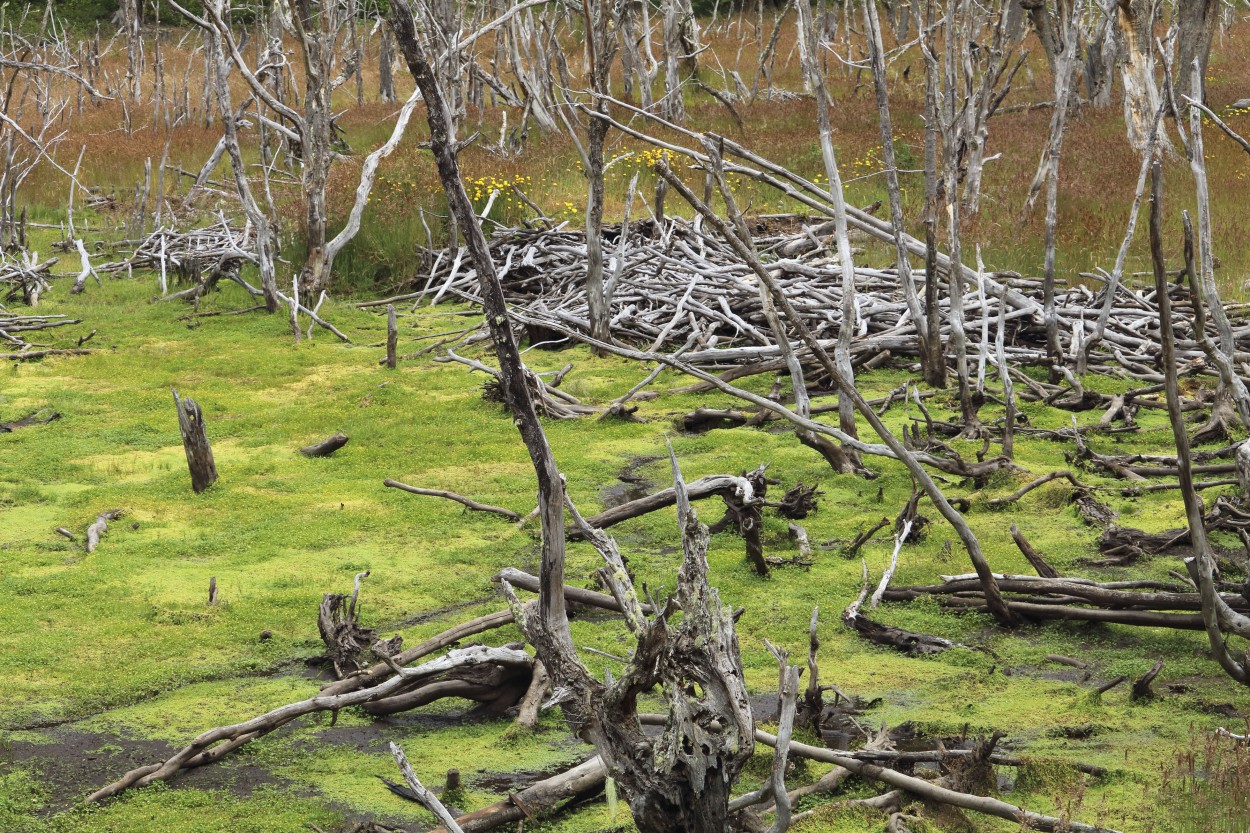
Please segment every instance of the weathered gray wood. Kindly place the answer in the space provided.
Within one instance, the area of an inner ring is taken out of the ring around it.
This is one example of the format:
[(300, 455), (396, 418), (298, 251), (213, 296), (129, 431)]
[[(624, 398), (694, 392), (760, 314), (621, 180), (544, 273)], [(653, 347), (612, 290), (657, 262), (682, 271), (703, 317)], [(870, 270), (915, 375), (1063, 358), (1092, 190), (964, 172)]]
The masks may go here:
[(116, 519), (122, 516), (124, 510), (116, 509), (101, 513), (94, 522), (88, 527), (86, 535), (86, 550), (88, 554), (94, 552), (108, 528), (108, 522)]
[(388, 478), (383, 481), (384, 486), (417, 495), (436, 497), (447, 499), (459, 503), (472, 510), (485, 512), (500, 515), (515, 523), (521, 521), (521, 516), (514, 511), (501, 507), (482, 503), (449, 491), (416, 487)]
[(178, 416), (179, 425), (194, 492), (201, 493), (217, 480), (218, 475), (201, 408), (192, 398), (180, 398), (176, 389), (173, 394)]
[(395, 369), (397, 365), (397, 349), (398, 331), (397, 326), (396, 311), (394, 305), (388, 304), (387, 309), (386, 367), (390, 369)]

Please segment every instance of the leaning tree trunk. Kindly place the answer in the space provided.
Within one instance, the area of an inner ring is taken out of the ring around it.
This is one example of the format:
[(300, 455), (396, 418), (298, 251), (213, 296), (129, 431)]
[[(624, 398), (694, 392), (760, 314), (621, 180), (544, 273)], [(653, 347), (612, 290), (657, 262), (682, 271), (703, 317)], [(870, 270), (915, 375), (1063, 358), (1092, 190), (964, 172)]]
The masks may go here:
[[(879, 26), (871, 3), (865, 3), (866, 19), (869, 31), (869, 43), (882, 145), (891, 222), (894, 234), (896, 266), (917, 334), (919, 355), (926, 384), (941, 388), (946, 386), (946, 367), (942, 348), (937, 298), (936, 257), (932, 257), (926, 271), (925, 306), (922, 314), (905, 239), (906, 230), (899, 177), (894, 151), (894, 137), (885, 75), (884, 50)], [(935, 154), (937, 117), (935, 101), (936, 91), (933, 68), (926, 62), (926, 227), (931, 232), (935, 222), (936, 204)], [(932, 1), (927, 6), (924, 31), (932, 31)]]
[[(431, 147), (451, 212), (457, 219), (478, 278), (486, 320), (499, 363), (503, 392), (536, 471), (542, 532), (538, 609), (528, 612), (512, 597), (517, 618), (556, 686), (568, 690), (562, 709), (581, 735), (595, 744), (609, 773), (622, 788), (640, 829), (660, 833), (725, 833), (730, 790), (753, 749), (753, 728), (733, 622), (732, 608), (722, 604), (707, 582), (707, 531), (694, 516), (674, 461), (685, 556), (679, 575), (674, 602), (684, 614), (676, 625), (662, 615), (647, 620), (619, 553), (605, 535), (589, 526), (569, 502), (568, 507), (608, 563), (601, 576), (609, 583), (638, 642), (633, 659), (617, 680), (602, 684), (582, 665), (572, 642), (564, 599), (565, 494), (561, 476), (534, 406), (524, 366), (510, 326), (505, 299), (487, 243), (461, 179), (450, 126), (451, 117), (406, 0), (391, 0), (389, 15), (401, 51), (427, 105)], [(639, 696), (660, 685), (670, 704), (670, 720), (658, 737), (644, 732), (637, 710)]]
[(1019, 0), (1020, 6), (1028, 12), (1029, 18), (1045, 53), (1052, 75), (1057, 71), (1059, 58), (1063, 50), (1060, 26), (1048, 7), (1047, 0)]

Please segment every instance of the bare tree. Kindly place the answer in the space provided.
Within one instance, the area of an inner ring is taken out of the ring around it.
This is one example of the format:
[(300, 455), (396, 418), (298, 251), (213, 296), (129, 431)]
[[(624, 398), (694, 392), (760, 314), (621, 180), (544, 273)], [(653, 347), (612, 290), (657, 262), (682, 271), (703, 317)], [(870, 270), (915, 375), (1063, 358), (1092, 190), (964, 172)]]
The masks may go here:
[(930, 310), (921, 310), (920, 299), (911, 270), (911, 257), (908, 250), (907, 230), (903, 215), (903, 192), (899, 184), (899, 167), (894, 155), (894, 127), (890, 117), (890, 98), (888, 82), (885, 77), (885, 47), (881, 38), (881, 27), (876, 16), (876, 5), (870, 0), (864, 0), (864, 18), (869, 37), (869, 53), (873, 71), (873, 83), (876, 94), (876, 105), (881, 132), (881, 159), (885, 166), (885, 183), (890, 199), (890, 223), (894, 230), (895, 264), (899, 271), (899, 280), (920, 341), (921, 364), (925, 370), (925, 381), (932, 385), (946, 386), (946, 360), (941, 353), (941, 336), (936, 318), (936, 268), (925, 275), (925, 300)]
[(141, 101), (142, 92), (142, 4), (141, 0), (120, 0), (118, 7), (118, 19), (125, 39), (127, 51), (127, 63), (125, 81), (125, 92), (127, 97), (135, 102)]
[(663, 37), (662, 41), (665, 95), (660, 104), (661, 113), (669, 120), (680, 125), (686, 118), (684, 96), (685, 78), (693, 77), (697, 73), (698, 32), (690, 0), (663, 0)]
[[(288, 89), (285, 60), (279, 49), (271, 48), (262, 64), (252, 68), (242, 54), (228, 21), (229, 0), (211, 0), (204, 4), (205, 16), (200, 18), (171, 0), (171, 4), (215, 39), (229, 63), (216, 67), (216, 74), (227, 73), (231, 66), (243, 79), (252, 98), (239, 110), (238, 119), (251, 101), (256, 102), (260, 124), (281, 136), (289, 152), (298, 154), (305, 212), (305, 260), (292, 295), (301, 291), (312, 297), (330, 288), (334, 259), (359, 228), (359, 216), (334, 238), (329, 239), (326, 194), (331, 166), (341, 156), (330, 101), (332, 93), (353, 76), (360, 59), (359, 45), (345, 38), (349, 28), (346, 13), (337, 3), (317, 0), (280, 0), (291, 3), (291, 24), (297, 36), (304, 77), (303, 100), (290, 105), (286, 100)], [(373, 180), (371, 173), (360, 180), (366, 199)], [(402, 135), (402, 129), (387, 143), (392, 147)], [(215, 154), (219, 154), (226, 148), (221, 144)], [(396, 123), (406, 125), (406, 118)]]
[[(822, 158), (833, 201), (835, 232), (842, 282), (841, 315), (835, 359), (840, 373), (848, 380), (853, 378), (850, 350), (851, 338), (857, 322), (854, 258), (849, 236), (845, 197), (840, 171), (833, 143), (830, 101), (819, 62), (818, 43), (810, 6), (800, 1), (798, 8), (800, 54), (805, 78), (816, 99), (817, 121)], [(842, 431), (851, 436), (856, 436), (854, 406), (847, 397), (839, 397), (839, 423)], [(909, 303), (915, 298), (915, 288), (909, 272), (904, 278), (904, 287)]]
[[(586, 283), (591, 333), (596, 340), (605, 341), (610, 338), (610, 298), (605, 286), (602, 229), (605, 192), (604, 174), (605, 168), (604, 151), (609, 125), (605, 119), (589, 117), (585, 126), (586, 141), (584, 146), (579, 140), (577, 131), (569, 121), (565, 120), (566, 127), (581, 157), (588, 185), (585, 218), (586, 240)], [(606, 0), (582, 0), (587, 67), (593, 99), (591, 107), (596, 114), (608, 113), (607, 97), (610, 93), (610, 73), (616, 49), (616, 34), (611, 26), (612, 18)]]
[(637, 101), (646, 110), (654, 104), (652, 87), (661, 67), (654, 57), (651, 42), (650, 3), (646, 0), (624, 0), (616, 5), (616, 22), (621, 44), (622, 76), (625, 95), (632, 98), (637, 93)]
[(394, 73), (395, 49), (394, 38), (388, 25), (379, 20), (379, 26), (381, 34), (378, 57), (379, 73), (379, 97), (382, 102), (387, 103), (395, 102), (396, 98), (394, 87)]
[[(604, 534), (586, 524), (566, 497), (562, 479), (532, 401), (529, 371), (524, 367), (514, 339), (503, 294), (486, 241), (461, 180), (450, 125), (451, 117), (406, 0), (391, 0), (390, 17), (400, 48), (426, 103), (431, 139), (441, 181), (468, 247), (481, 288), (488, 325), (500, 368), (501, 386), (536, 470), (543, 535), (538, 610), (528, 615), (516, 602), (516, 616), (556, 686), (568, 691), (562, 706), (580, 734), (595, 745), (608, 771), (621, 787), (641, 829), (664, 832), (723, 833), (728, 813), (729, 792), (753, 748), (753, 727), (730, 610), (708, 585), (706, 553), (708, 534), (690, 507), (674, 457), (673, 470), (685, 554), (674, 599), (648, 619), (614, 543)], [(601, 574), (619, 603), (638, 642), (634, 657), (619, 679), (603, 683), (593, 678), (577, 656), (569, 630), (564, 599), (564, 511), (566, 506), (607, 562)], [(644, 733), (637, 709), (639, 694), (659, 684), (669, 705), (669, 719), (659, 737)], [(669, 624), (670, 611), (682, 610), (681, 624)], [(692, 693), (688, 681), (697, 681), (699, 691)]]

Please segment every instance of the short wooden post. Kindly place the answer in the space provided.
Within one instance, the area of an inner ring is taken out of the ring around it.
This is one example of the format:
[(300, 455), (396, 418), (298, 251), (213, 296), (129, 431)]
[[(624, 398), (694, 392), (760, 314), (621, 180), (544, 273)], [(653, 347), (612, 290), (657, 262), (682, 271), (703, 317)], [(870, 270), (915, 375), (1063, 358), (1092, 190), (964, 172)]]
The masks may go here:
[(202, 492), (215, 482), (218, 477), (201, 410), (197, 403), (189, 398), (180, 398), (176, 389), (173, 394), (178, 413), (179, 425), (194, 490), (197, 494)]
[(391, 369), (395, 369), (397, 365), (397, 322), (395, 306), (388, 304), (387, 309), (387, 345), (386, 366)]

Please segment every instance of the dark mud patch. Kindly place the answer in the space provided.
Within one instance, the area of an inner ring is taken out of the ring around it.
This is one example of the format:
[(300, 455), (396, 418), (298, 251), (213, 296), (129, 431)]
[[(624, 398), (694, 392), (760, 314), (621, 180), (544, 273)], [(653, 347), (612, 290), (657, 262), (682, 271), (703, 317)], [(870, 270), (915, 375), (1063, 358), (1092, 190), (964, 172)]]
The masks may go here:
[(1077, 684), (1081, 684), (1089, 681), (1094, 673), (1089, 669), (1081, 669), (1065, 666), (1051, 665), (1045, 666), (1025, 665), (1015, 667), (1003, 672), (1009, 676), (1018, 676)]
[(604, 509), (613, 508), (649, 495), (655, 488), (654, 482), (639, 474), (639, 469), (662, 458), (654, 456), (638, 456), (631, 459), (617, 476), (618, 483), (604, 486), (601, 490), (600, 496)]
[(389, 755), (388, 742), (395, 740), (397, 733), (418, 730), (424, 733), (482, 723), (497, 722), (504, 726), (510, 722), (510, 718), (503, 718), (473, 708), (433, 712), (410, 711), (373, 719), (369, 722), (361, 725), (338, 725), (320, 730), (315, 737), (296, 741), (295, 747), (313, 750), (328, 745), (338, 745), (356, 749), (365, 752)]
[[(58, 729), (44, 734), (45, 742), (0, 740), (0, 759), (7, 764), (31, 769), (38, 773), (41, 782), (48, 792), (48, 800), (39, 813), (45, 816), (71, 808), (97, 789), (114, 781), (131, 769), (167, 759), (176, 751), (171, 744), (161, 741), (141, 740), (67, 729)], [(244, 798), (261, 786), (291, 786), (290, 782), (276, 777), (260, 766), (236, 759), (188, 771), (170, 783), (176, 787), (183, 786), (205, 790), (226, 790)]]
[(504, 772), (480, 770), (475, 774), (467, 778), (468, 783), (475, 788), (504, 795), (521, 791), (540, 781), (545, 780), (566, 771), (579, 763), (579, 761), (568, 764), (554, 765), (545, 769)]
[(450, 614), (481, 606), (498, 600), (498, 596), (493, 595), (454, 604), (436, 609), (414, 613), (381, 629), (384, 630), (398, 630), (425, 623), (438, 619)]

